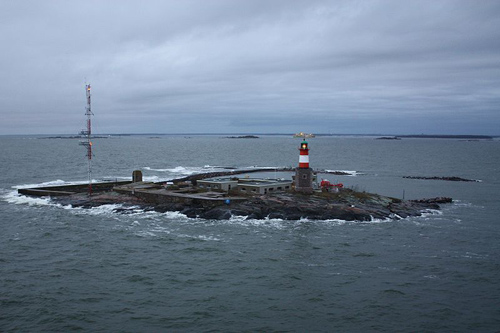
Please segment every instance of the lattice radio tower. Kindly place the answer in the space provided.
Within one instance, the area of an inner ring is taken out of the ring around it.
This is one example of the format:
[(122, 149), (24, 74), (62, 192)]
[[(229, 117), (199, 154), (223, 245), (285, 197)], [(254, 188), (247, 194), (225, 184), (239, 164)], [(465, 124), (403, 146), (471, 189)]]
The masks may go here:
[(88, 192), (89, 198), (92, 194), (92, 153), (91, 130), (91, 117), (93, 114), (91, 110), (91, 88), (90, 84), (85, 86), (86, 94), (86, 111), (85, 115), (87, 116), (87, 124), (86, 129), (81, 131), (80, 134), (86, 136), (86, 141), (80, 141), (80, 145), (84, 146), (87, 150), (88, 168)]

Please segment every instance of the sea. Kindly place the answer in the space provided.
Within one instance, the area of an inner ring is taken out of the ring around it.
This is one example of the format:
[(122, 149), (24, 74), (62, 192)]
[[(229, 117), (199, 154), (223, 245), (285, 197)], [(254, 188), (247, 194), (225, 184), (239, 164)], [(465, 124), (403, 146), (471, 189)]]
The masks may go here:
[[(348, 175), (319, 174), (324, 178), (351, 188), (398, 198), (415, 199), (443, 196), (452, 197), (454, 202), (418, 217), (363, 222), (336, 220), (311, 220), (306, 217), (292, 221), (271, 219), (255, 220), (242, 215), (219, 221), (187, 217), (177, 212), (157, 213), (134, 207), (124, 211), (117, 204), (88, 209), (60, 205), (47, 197), (37, 198), (18, 195), (17, 188), (87, 182), (86, 150), (73, 139), (45, 138), (38, 136), (0, 136), (0, 332), (71, 331), (120, 332), (500, 332), (500, 141), (416, 138), (397, 140), (378, 140), (369, 136), (324, 136), (308, 139), (311, 167), (323, 170), (347, 171)], [(300, 139), (285, 135), (261, 136), (255, 139), (231, 139), (221, 135), (133, 135), (93, 139), (92, 177), (94, 181), (131, 179), (132, 170), (142, 170), (145, 180), (162, 181), (202, 172), (261, 167), (269, 168), (261, 177), (290, 178), (291, 174), (276, 169), (298, 165)], [(404, 176), (445, 177), (454, 176), (476, 180), (472, 182), (408, 179)]]

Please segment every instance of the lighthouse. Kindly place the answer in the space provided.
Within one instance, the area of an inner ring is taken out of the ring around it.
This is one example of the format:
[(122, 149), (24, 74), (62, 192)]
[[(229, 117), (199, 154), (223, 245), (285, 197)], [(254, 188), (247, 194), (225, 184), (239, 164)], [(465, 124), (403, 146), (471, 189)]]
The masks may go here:
[(304, 140), (301, 144), (300, 149), (299, 147), (300, 152), (299, 163), (299, 168), (306, 169), (310, 168), (309, 167), (309, 150), (307, 141)]
[(296, 169), (295, 182), (295, 190), (299, 192), (308, 193), (313, 193), (313, 172), (309, 165), (309, 153), (308, 142), (304, 139), (300, 145), (299, 149), (300, 153), (299, 160), (299, 165)]

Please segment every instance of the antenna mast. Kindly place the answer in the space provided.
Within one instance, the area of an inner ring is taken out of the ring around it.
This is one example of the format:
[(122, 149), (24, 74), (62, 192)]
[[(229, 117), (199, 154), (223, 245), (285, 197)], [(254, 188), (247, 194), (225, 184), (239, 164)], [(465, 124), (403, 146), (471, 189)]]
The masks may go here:
[(92, 194), (92, 166), (91, 162), (92, 158), (92, 153), (91, 130), (91, 117), (93, 114), (91, 110), (91, 88), (90, 84), (85, 86), (86, 94), (86, 111), (85, 115), (87, 116), (87, 126), (86, 130), (83, 130), (79, 133), (86, 136), (86, 141), (80, 141), (80, 145), (84, 146), (87, 150), (88, 168), (88, 192), (89, 198)]

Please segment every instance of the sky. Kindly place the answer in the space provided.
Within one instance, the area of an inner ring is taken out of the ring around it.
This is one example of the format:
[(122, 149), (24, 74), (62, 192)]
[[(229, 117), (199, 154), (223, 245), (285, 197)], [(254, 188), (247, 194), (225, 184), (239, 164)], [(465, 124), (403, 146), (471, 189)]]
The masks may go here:
[(93, 133), (294, 133), (299, 132), (343, 134), (467, 134), (500, 135), (500, 1), (423, 0), (407, 1), (235, 0), (129, 1), (0, 0), (0, 134), (77, 134), (85, 125), (85, 83), (92, 84)]

